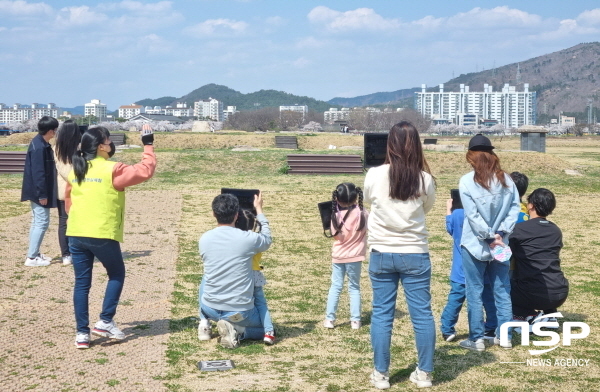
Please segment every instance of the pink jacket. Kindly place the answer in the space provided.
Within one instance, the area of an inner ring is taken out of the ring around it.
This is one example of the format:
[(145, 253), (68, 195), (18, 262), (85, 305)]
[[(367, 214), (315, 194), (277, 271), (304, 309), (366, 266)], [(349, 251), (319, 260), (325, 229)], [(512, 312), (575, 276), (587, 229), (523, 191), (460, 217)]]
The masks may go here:
[[(116, 163), (113, 168), (113, 187), (118, 191), (124, 191), (126, 187), (140, 184), (153, 176), (157, 163), (153, 145), (146, 145), (145, 144), (141, 162), (133, 165), (127, 165), (120, 162)], [(71, 202), (70, 193), (72, 188), (71, 184), (67, 183), (65, 194), (65, 208), (68, 214), (71, 206)]]
[[(364, 261), (367, 247), (366, 242), (368, 211), (363, 209), (364, 220), (365, 224), (361, 231), (356, 231), (360, 223), (360, 216), (361, 212), (357, 205), (349, 214), (342, 226), (339, 234), (334, 236), (335, 240), (332, 249), (332, 263), (347, 263), (351, 262)], [(343, 219), (348, 210), (340, 210), (336, 215), (339, 223)], [(332, 225), (331, 229), (332, 233), (336, 233)]]

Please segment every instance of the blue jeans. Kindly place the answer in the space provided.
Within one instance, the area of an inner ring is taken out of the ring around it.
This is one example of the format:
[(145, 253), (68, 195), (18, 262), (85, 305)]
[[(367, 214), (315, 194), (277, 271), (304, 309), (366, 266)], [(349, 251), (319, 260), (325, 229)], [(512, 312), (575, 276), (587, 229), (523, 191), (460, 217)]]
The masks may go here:
[(384, 253), (372, 251), (370, 255), (369, 273), (373, 291), (373, 298), (371, 326), (371, 341), (374, 352), (374, 361), (375, 369), (379, 372), (385, 372), (389, 371), (391, 337), (395, 312), (398, 286), (399, 280), (402, 284), (409, 313), (415, 335), (419, 369), (431, 373), (434, 369), (433, 363), (435, 347), (435, 325), (431, 307), (430, 281), (431, 277), (431, 265), (428, 253), (418, 254)]
[(30, 201), (32, 212), (32, 217), (29, 238), (29, 246), (27, 254), (27, 258), (34, 258), (38, 256), (40, 252), (40, 247), (47, 229), (48, 229), (50, 217), (50, 208), (46, 208), (34, 202)]
[(348, 291), (350, 302), (350, 321), (360, 321), (361, 315), (361, 304), (360, 281), (362, 261), (348, 263), (332, 263), (332, 267), (331, 286), (328, 295), (326, 314), (326, 319), (331, 320), (335, 320), (340, 295), (343, 288), (344, 278), (346, 274), (348, 277)]
[(102, 263), (108, 275), (108, 280), (105, 292), (100, 319), (106, 322), (111, 322), (115, 314), (122, 290), (125, 278), (125, 268), (119, 242), (113, 240), (82, 237), (69, 237), (69, 246), (72, 257), (72, 261), (75, 278), (74, 292), (73, 296), (75, 316), (77, 327), (77, 332), (84, 333), (89, 333), (89, 293), (92, 281), (92, 273), (95, 256)]
[(258, 312), (263, 325), (266, 332), (274, 332), (274, 328), (272, 322), (265, 295), (262, 286), (255, 286), (253, 296), (254, 294), (254, 305)]
[[(441, 316), (441, 324), (440, 326), (442, 334), (449, 335), (456, 333), (455, 326), (458, 320), (460, 311), (466, 298), (466, 285), (450, 281), (450, 291), (448, 295), (448, 299)], [(490, 284), (484, 284), (482, 300), (486, 315), (485, 328), (485, 333), (491, 332), (495, 332), (497, 325), (497, 318), (493, 292)]]
[[(263, 327), (261, 317), (256, 307), (246, 311), (224, 311), (215, 309), (201, 303), (200, 310), (204, 317), (214, 321), (225, 320), (234, 325), (245, 327), (245, 331), (240, 336), (240, 340), (248, 339), (255, 340), (261, 340), (264, 338), (265, 328)], [(234, 316), (235, 322), (230, 318)]]
[[(496, 337), (500, 336), (499, 330), (501, 325), (512, 320), (512, 307), (510, 294), (509, 263), (503, 263), (496, 261), (482, 261), (475, 258), (463, 247), (462, 252), (463, 267), (466, 283), (466, 297), (468, 304), (469, 339), (473, 341), (483, 338), (485, 332), (484, 327), (482, 296), (484, 289), (484, 277), (487, 276), (491, 286), (496, 308), (497, 320)], [(510, 339), (510, 329), (508, 338)]]

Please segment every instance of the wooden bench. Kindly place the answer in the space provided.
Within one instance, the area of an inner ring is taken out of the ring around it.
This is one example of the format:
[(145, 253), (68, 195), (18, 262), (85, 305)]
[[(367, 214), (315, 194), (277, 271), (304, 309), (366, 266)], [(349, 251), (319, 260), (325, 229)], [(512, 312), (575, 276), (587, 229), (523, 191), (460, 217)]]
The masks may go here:
[(431, 138), (432, 139), (424, 139), (424, 140), (423, 144), (427, 145), (430, 144), (434, 145), (437, 144), (437, 140), (439, 139), (435, 139)]
[(298, 144), (297, 137), (295, 136), (275, 136), (275, 142), (276, 148), (298, 149)]
[(26, 156), (26, 151), (0, 151), (0, 173), (11, 174), (23, 173), (24, 171)]
[(124, 133), (111, 133), (110, 138), (110, 140), (116, 145), (114, 146), (119, 146), (125, 144), (126, 136)]
[(287, 156), (289, 169), (288, 174), (364, 174), (362, 160), (360, 155), (334, 155), (312, 154), (291, 154)]

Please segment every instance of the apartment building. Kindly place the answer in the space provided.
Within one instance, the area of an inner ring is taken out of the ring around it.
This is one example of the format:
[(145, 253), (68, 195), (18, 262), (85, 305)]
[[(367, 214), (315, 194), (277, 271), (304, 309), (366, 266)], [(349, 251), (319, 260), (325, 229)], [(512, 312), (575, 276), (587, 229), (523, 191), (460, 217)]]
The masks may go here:
[(236, 106), (227, 106), (227, 109), (223, 110), (223, 121), (227, 121), (228, 117), (238, 112)]
[(119, 107), (118, 112), (118, 117), (126, 119), (130, 119), (132, 117), (144, 112), (144, 107), (140, 105), (132, 104), (130, 105), (123, 105)]
[(349, 119), (350, 109), (348, 108), (343, 108), (339, 109), (335, 108), (330, 108), (329, 110), (324, 112), (324, 122), (332, 124), (336, 121), (344, 120), (348, 120)]
[(515, 86), (505, 84), (501, 91), (494, 91), (492, 86), (484, 84), (484, 92), (471, 92), (468, 85), (460, 84), (460, 92), (444, 92), (444, 85), (440, 83), (438, 92), (426, 92), (426, 84), (422, 85), (421, 92), (415, 92), (415, 109), (424, 116), (437, 121), (448, 121), (456, 124), (467, 119), (470, 121), (475, 115), (479, 119), (497, 120), (501, 124), (508, 128), (517, 128), (523, 125), (534, 125), (536, 121), (536, 92), (529, 92), (529, 83), (525, 83), (522, 91), (517, 91)]
[(90, 103), (86, 103), (84, 106), (84, 116), (95, 116), (101, 121), (107, 118), (107, 105), (101, 103), (100, 99), (92, 99)]
[(49, 116), (57, 118), (59, 113), (59, 108), (54, 103), (44, 104), (44, 105), (36, 103), (26, 106), (16, 103), (10, 107), (0, 102), (0, 123), (19, 122), (30, 120), (38, 120), (45, 116)]
[(207, 99), (201, 100), (194, 103), (194, 116), (198, 117), (209, 118), (214, 121), (223, 121), (223, 102), (217, 100), (210, 97)]

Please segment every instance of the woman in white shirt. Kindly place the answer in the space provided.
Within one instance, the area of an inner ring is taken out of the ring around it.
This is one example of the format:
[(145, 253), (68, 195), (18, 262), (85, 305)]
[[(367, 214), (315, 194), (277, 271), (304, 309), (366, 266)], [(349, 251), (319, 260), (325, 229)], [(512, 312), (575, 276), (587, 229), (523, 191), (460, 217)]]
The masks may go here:
[(373, 312), (371, 320), (371, 340), (374, 352), (374, 370), (371, 376), (372, 384), (379, 389), (389, 389), (390, 345), (397, 297), (398, 283), (402, 284), (415, 336), (418, 358), (418, 366), (409, 379), (419, 387), (431, 387), (435, 344), (435, 328), (431, 305), (430, 284), (431, 272), (425, 216), (431, 209), (435, 200), (435, 183), (424, 156), (418, 132), (413, 124), (404, 121), (395, 125), (389, 132), (385, 164), (370, 169), (366, 175), (364, 189), (365, 202), (371, 204), (371, 213), (368, 225), (368, 239), (370, 254), (369, 272), (373, 290)]

